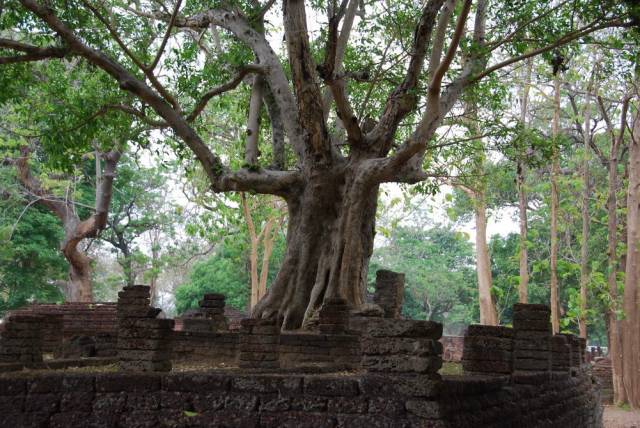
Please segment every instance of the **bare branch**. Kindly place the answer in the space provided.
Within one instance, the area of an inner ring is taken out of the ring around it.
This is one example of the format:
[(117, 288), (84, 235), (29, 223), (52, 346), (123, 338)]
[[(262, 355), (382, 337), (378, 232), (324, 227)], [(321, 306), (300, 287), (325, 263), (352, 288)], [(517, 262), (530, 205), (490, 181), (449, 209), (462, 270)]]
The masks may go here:
[(265, 73), (265, 67), (257, 64), (251, 64), (242, 67), (232, 79), (225, 83), (212, 89), (203, 95), (201, 99), (196, 104), (192, 112), (187, 117), (187, 121), (191, 122), (197, 118), (204, 109), (211, 98), (233, 89), (234, 89), (243, 81), (244, 77), (250, 73)]
[(214, 190), (218, 192), (237, 191), (253, 191), (257, 193), (277, 195), (286, 199), (289, 195), (294, 193), (302, 183), (302, 177), (300, 171), (275, 171), (267, 170), (253, 171), (246, 169), (242, 169), (237, 171), (228, 173), (221, 177), (218, 182), (218, 186)]
[(469, 83), (475, 83), (495, 71), (522, 60), (539, 55), (557, 48), (570, 42), (602, 29), (616, 27), (629, 27), (633, 24), (624, 22), (619, 19), (615, 18), (607, 20), (601, 24), (591, 23), (584, 26), (579, 29), (566, 34), (553, 43), (543, 47), (529, 51), (521, 55), (507, 59), (488, 68), (481, 73), (470, 79)]
[(172, 14), (169, 22), (164, 36), (158, 51), (153, 61), (147, 68), (147, 72), (152, 72), (155, 68), (160, 60), (164, 52), (166, 45), (171, 34), (171, 30), (173, 29), (178, 12), (181, 5), (181, 0), (177, 0), (174, 10)]

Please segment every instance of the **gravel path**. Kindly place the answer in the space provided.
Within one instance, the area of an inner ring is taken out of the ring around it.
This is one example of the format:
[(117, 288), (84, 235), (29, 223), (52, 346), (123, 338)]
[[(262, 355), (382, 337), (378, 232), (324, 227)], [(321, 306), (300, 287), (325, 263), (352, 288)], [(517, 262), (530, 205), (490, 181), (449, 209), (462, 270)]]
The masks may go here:
[(615, 406), (605, 406), (604, 415), (604, 428), (640, 428), (640, 411), (628, 411)]

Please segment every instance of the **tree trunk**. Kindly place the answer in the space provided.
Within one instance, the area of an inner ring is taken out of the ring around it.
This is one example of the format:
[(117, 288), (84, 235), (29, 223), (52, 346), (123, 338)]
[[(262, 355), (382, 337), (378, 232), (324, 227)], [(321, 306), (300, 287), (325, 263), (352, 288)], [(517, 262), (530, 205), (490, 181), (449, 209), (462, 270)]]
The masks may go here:
[(264, 231), (263, 244), (262, 264), (258, 288), (258, 300), (262, 299), (266, 294), (270, 260), (273, 249), (274, 243), (277, 233), (276, 222), (276, 218), (269, 218), (266, 223)]
[(617, 254), (618, 236), (617, 197), (616, 193), (619, 185), (617, 168), (619, 163), (620, 149), (624, 141), (624, 135), (627, 122), (627, 116), (630, 97), (626, 96), (623, 101), (620, 119), (620, 124), (617, 136), (610, 120), (603, 102), (602, 98), (598, 97), (598, 103), (609, 132), (611, 140), (609, 156), (607, 160), (608, 176), (607, 210), (608, 218), (608, 265), (607, 280), (610, 303), (608, 310), (607, 317), (609, 356), (612, 362), (612, 379), (614, 395), (614, 403), (619, 404), (626, 402), (626, 397), (623, 380), (620, 327), (618, 317), (618, 290), (617, 275), (619, 267)]
[(528, 284), (529, 280), (528, 267), (528, 240), (527, 236), (528, 232), (527, 207), (527, 197), (525, 188), (526, 166), (524, 163), (519, 161), (517, 167), (517, 181), (519, 205), (519, 288), (518, 286), (519, 303), (528, 303)]
[(560, 109), (560, 77), (559, 72), (555, 74), (554, 83), (554, 110), (552, 126), (552, 140), (553, 148), (551, 174), (551, 200), (550, 251), (550, 298), (552, 329), (554, 334), (559, 333), (559, 311), (558, 288), (557, 266), (558, 250), (558, 238), (557, 225), (559, 204), (557, 178), (559, 174), (559, 149), (558, 144)]
[(304, 320), (312, 316), (325, 300), (339, 295), (353, 306), (361, 305), (363, 301), (368, 261), (372, 253), (377, 202), (378, 185), (369, 186), (351, 174), (354, 169), (341, 169), (314, 172), (305, 187), (287, 198), (288, 215), (287, 248), (282, 265), (274, 282), (263, 299), (254, 308), (253, 317), (277, 317), (283, 329), (295, 329), (301, 327)]
[(618, 300), (618, 295), (617, 272), (618, 267), (617, 250), (617, 199), (616, 195), (618, 178), (617, 173), (618, 160), (617, 157), (617, 150), (612, 150), (610, 155), (608, 167), (608, 199), (607, 203), (608, 219), (608, 275), (607, 279), (610, 302), (610, 306), (608, 315), (609, 345), (609, 355), (612, 362), (612, 376), (614, 392), (614, 403), (622, 403), (626, 401), (626, 395), (624, 392), (622, 365), (622, 356), (620, 344), (620, 330), (619, 322), (617, 318)]
[(476, 260), (480, 310), (480, 324), (489, 325), (498, 325), (498, 321), (497, 314), (491, 291), (492, 285), (492, 279), (490, 257), (487, 242), (487, 226), (486, 205), (483, 193), (477, 193), (474, 203), (474, 209), (476, 228)]
[[(519, 282), (518, 292), (520, 303), (528, 303), (528, 284), (529, 280), (528, 267), (528, 242), (527, 197), (525, 185), (526, 175), (526, 164), (523, 159), (526, 154), (527, 149), (525, 146), (524, 153), (519, 153), (519, 158), (517, 164), (517, 183), (519, 206)], [(527, 111), (533, 60), (529, 59), (526, 66), (523, 70), (523, 91), (521, 103), (520, 119), (525, 137), (527, 126)]]
[(590, 186), (590, 180), (589, 167), (591, 139), (591, 94), (594, 89), (595, 78), (598, 68), (599, 59), (596, 58), (587, 88), (586, 102), (585, 103), (582, 128), (583, 142), (583, 162), (582, 166), (583, 184), (581, 213), (582, 221), (581, 246), (581, 253), (580, 298), (579, 333), (581, 338), (587, 339), (587, 318), (588, 296), (589, 268), (589, 256), (588, 247), (590, 223), (589, 210)]
[(118, 150), (105, 153), (101, 156), (105, 162), (104, 172), (100, 175), (96, 190), (95, 213), (85, 220), (81, 221), (74, 210), (73, 200), (58, 198), (43, 187), (39, 179), (33, 176), (28, 164), (31, 148), (25, 145), (21, 149), (21, 157), (11, 162), (16, 166), (19, 180), (30, 195), (37, 198), (38, 203), (53, 212), (60, 220), (65, 231), (65, 238), (61, 245), (61, 250), (70, 265), (69, 284), (65, 294), (68, 301), (92, 302), (91, 265), (91, 259), (79, 250), (78, 246), (83, 239), (97, 236), (98, 232), (106, 226), (112, 193), (112, 188), (118, 162), (121, 154)]
[(91, 277), (92, 270), (91, 263), (91, 259), (76, 248), (80, 241), (70, 240), (65, 242), (62, 251), (70, 266), (69, 271), (69, 286), (65, 297), (67, 301), (87, 302), (91, 302), (93, 299)]
[(640, 408), (640, 312), (639, 308), (640, 300), (638, 296), (640, 276), (640, 112), (634, 119), (633, 132), (629, 147), (629, 177), (627, 199), (627, 255), (624, 293), (623, 300), (624, 318), (621, 322), (623, 363), (623, 381), (628, 402), (632, 408)]

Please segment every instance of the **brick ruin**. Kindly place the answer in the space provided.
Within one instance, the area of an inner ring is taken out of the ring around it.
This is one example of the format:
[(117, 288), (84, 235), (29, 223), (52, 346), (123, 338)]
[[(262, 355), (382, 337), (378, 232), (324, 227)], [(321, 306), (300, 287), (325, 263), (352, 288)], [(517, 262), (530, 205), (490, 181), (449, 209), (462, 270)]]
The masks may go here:
[[(224, 312), (224, 296), (210, 294), (203, 298), (196, 323), (185, 322), (182, 331), (173, 331), (174, 321), (157, 318), (158, 311), (149, 306), (147, 286), (126, 287), (119, 295), (116, 352), (117, 371), (99, 372), (49, 372), (26, 376), (21, 373), (0, 373), (0, 407), (7, 426), (230, 427), (516, 427), (601, 427), (600, 393), (585, 360), (584, 343), (570, 335), (552, 336), (549, 326), (548, 308), (542, 305), (515, 305), (513, 328), (470, 325), (464, 337), (462, 356), (463, 375), (446, 376), (439, 373), (443, 360), (442, 325), (434, 322), (400, 319), (402, 277), (390, 273), (378, 275), (388, 299), (377, 298), (382, 310), (352, 311), (342, 299), (332, 300), (320, 311), (315, 331), (280, 332), (272, 320), (243, 319), (239, 331), (230, 331), (220, 317)], [(8, 321), (6, 332), (15, 332), (0, 338), (0, 356), (36, 361), (42, 350), (44, 325), (42, 317), (28, 315)], [(212, 363), (210, 370), (171, 371), (171, 364), (185, 360)]]

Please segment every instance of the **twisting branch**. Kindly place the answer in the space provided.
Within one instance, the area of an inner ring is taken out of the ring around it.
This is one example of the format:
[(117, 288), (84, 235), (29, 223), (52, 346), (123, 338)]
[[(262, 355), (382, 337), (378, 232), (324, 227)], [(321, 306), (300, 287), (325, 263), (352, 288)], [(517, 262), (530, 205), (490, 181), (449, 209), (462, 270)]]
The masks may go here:
[[(175, 27), (205, 29), (215, 25), (230, 31), (241, 41), (247, 44), (253, 51), (259, 62), (265, 69), (265, 78), (281, 111), (288, 113), (283, 118), (284, 127), (295, 152), (300, 160), (304, 160), (304, 152), (303, 135), (296, 113), (297, 109), (295, 100), (289, 88), (289, 83), (279, 59), (267, 41), (264, 35), (255, 30), (239, 12), (234, 12), (222, 9), (213, 9), (188, 17), (176, 17)], [(167, 20), (166, 16), (156, 15), (132, 10), (132, 12), (145, 17), (158, 20)]]
[[(329, 86), (323, 97), (324, 121), (328, 120), (332, 97), (336, 102), (336, 110), (339, 118), (347, 133), (350, 145), (359, 145), (362, 140), (362, 132), (346, 93), (346, 80), (348, 73), (342, 73), (342, 66), (344, 55), (357, 10), (358, 0), (343, 0), (339, 10), (330, 17), (329, 24), (329, 31), (326, 50), (326, 57), (324, 63), (320, 68), (321, 76)], [(344, 21), (340, 32), (338, 35), (338, 26), (340, 21), (344, 16)]]

